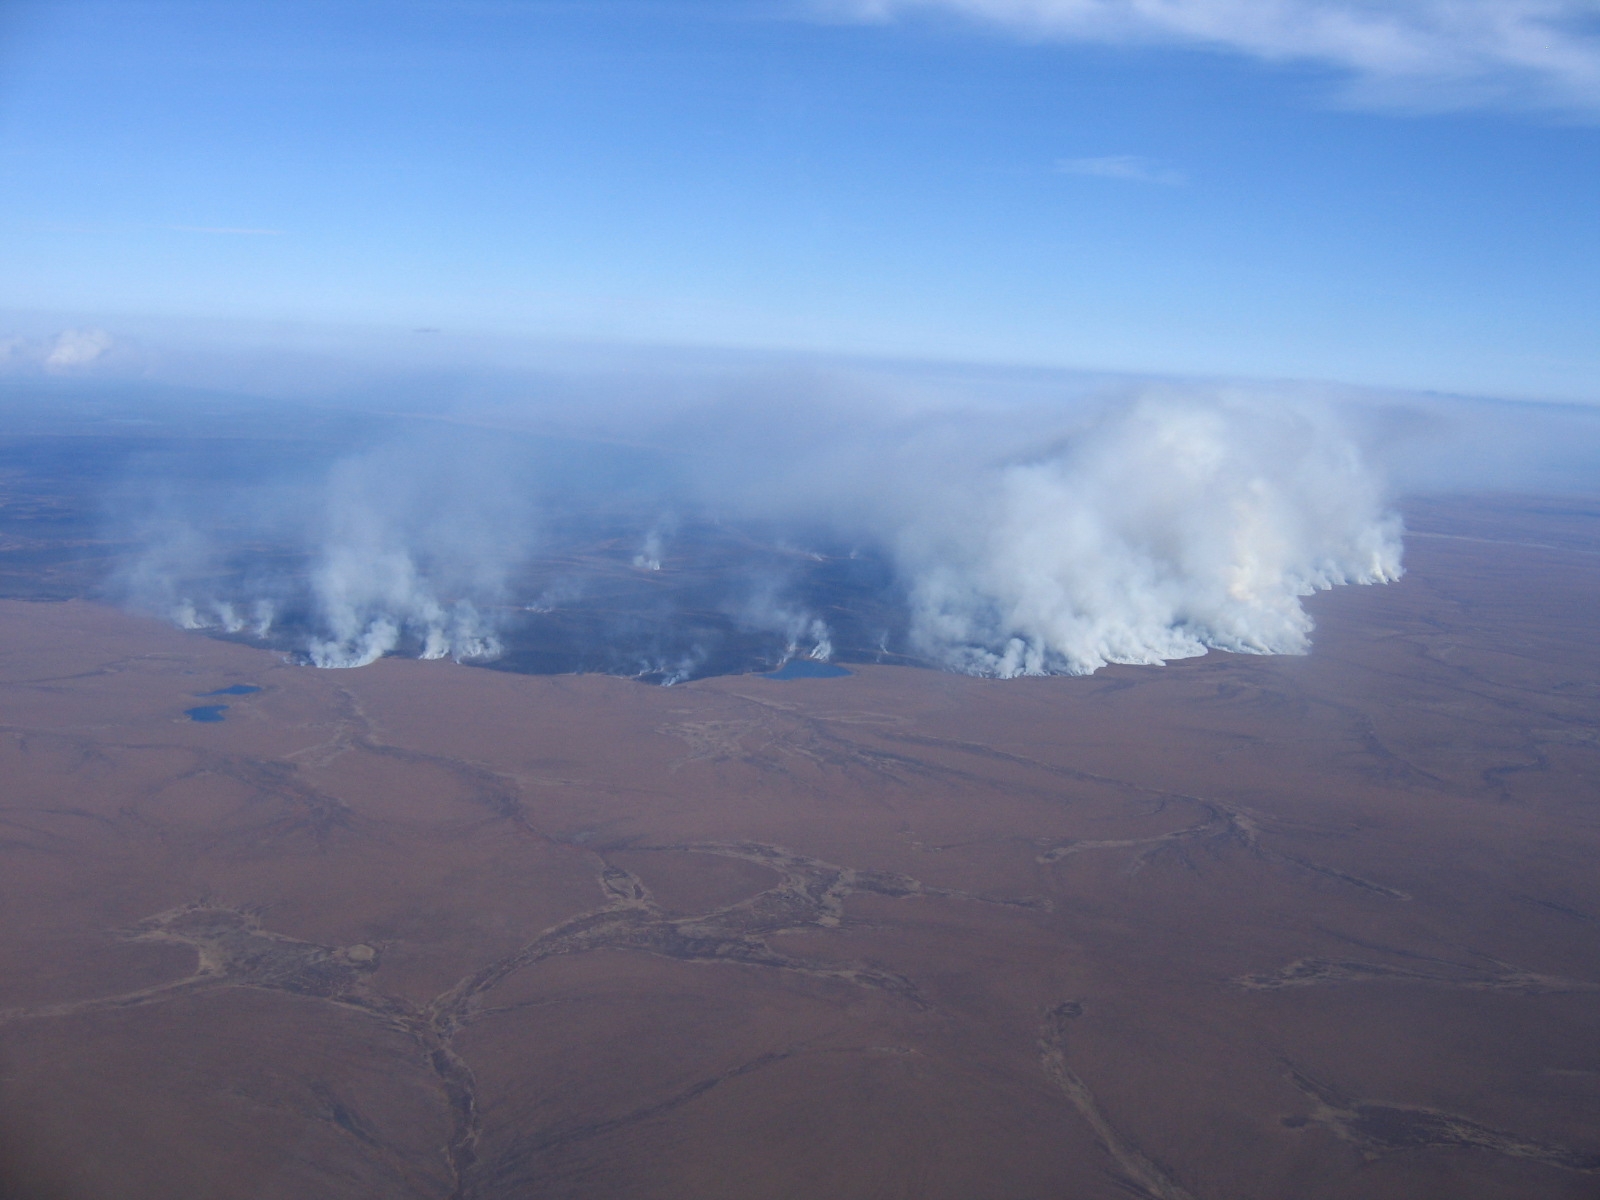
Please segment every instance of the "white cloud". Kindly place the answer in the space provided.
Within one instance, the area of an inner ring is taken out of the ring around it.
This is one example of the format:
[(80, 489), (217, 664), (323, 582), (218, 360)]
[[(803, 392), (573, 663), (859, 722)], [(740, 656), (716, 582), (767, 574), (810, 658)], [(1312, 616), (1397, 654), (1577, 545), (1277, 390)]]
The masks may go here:
[(111, 334), (99, 329), (75, 329), (61, 332), (44, 353), (43, 364), (47, 370), (63, 370), (86, 366), (101, 358), (115, 344)]
[(1113, 155), (1062, 160), (1055, 165), (1061, 173), (1180, 187), (1188, 181), (1183, 173), (1151, 159), (1133, 155)]
[(68, 373), (102, 367), (116, 350), (127, 350), (110, 334), (96, 327), (65, 330), (43, 338), (33, 338), (17, 336), (0, 338), (0, 371), (30, 373), (42, 371), (53, 374)]
[(1108, 43), (1177, 42), (1241, 53), (1268, 61), (1316, 63), (1337, 68), (1351, 76), (1350, 97), (1358, 102), (1419, 108), (1452, 108), (1494, 104), (1531, 105), (1595, 113), (1600, 110), (1600, 4), (1595, 0), (1100, 0), (843, 0), (847, 12), (860, 19), (887, 20), (918, 11), (944, 11), (980, 20), (1036, 38)]

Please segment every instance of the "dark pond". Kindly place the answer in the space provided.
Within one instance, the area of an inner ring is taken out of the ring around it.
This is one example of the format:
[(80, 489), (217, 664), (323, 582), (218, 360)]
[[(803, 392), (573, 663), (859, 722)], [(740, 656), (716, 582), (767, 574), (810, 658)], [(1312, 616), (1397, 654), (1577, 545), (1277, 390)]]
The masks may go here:
[(203, 693), (196, 694), (201, 697), (232, 696), (241, 696), (253, 694), (262, 690), (259, 686), (238, 684)]
[(851, 675), (851, 671), (836, 665), (808, 659), (795, 658), (788, 661), (777, 671), (765, 673), (763, 677), (771, 680), (784, 681), (798, 679), (836, 678)]
[(209, 705), (207, 706), (199, 706), (185, 710), (187, 715), (192, 721), (201, 722), (220, 722), (224, 720), (223, 714), (227, 709), (228, 705)]

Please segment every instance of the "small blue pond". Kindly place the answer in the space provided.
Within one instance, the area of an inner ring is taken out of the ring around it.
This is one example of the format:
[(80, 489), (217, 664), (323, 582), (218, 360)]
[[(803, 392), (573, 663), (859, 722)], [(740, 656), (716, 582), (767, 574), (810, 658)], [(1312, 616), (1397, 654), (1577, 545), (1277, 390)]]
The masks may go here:
[(776, 671), (765, 673), (763, 677), (771, 680), (784, 681), (799, 679), (812, 679), (837, 678), (852, 675), (851, 671), (839, 666), (814, 660), (797, 658), (790, 660)]
[(196, 695), (203, 697), (232, 696), (241, 696), (253, 694), (262, 691), (261, 687), (252, 685), (237, 684)]
[(192, 721), (213, 723), (223, 721), (228, 705), (209, 705), (196, 707), (185, 710), (187, 715)]

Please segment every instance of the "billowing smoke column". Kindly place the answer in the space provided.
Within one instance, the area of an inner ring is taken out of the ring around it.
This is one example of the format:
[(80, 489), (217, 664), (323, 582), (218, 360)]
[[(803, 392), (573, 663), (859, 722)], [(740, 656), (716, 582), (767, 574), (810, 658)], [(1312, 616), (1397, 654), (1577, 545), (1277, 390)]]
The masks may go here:
[(158, 515), (137, 518), (135, 534), (147, 547), (120, 582), (135, 605), (168, 614), (181, 627), (241, 634), (283, 645), (316, 667), (357, 668), (396, 651), (424, 658), (491, 659), (504, 650), (493, 621), (482, 609), (504, 602), (508, 577), (533, 549), (530, 500), (515, 484), (515, 462), (502, 445), (430, 430), (426, 439), (402, 438), (378, 447), (348, 452), (323, 473), (293, 480), (269, 479), (225, 496), (163, 494)]
[[(747, 403), (640, 417), (633, 440), (584, 433), (532, 440), (415, 427), (380, 448), (348, 454), (296, 496), (232, 518), (231, 532), (202, 534), (182, 521), (129, 573), (134, 593), (186, 625), (275, 640), (319, 667), (359, 667), (389, 653), (501, 661), (514, 670), (603, 670), (674, 682), (700, 674), (756, 669), (795, 656), (917, 662), (984, 676), (1089, 673), (1109, 663), (1150, 664), (1221, 650), (1267, 654), (1305, 653), (1312, 627), (1301, 598), (1337, 584), (1389, 582), (1401, 574), (1401, 523), (1385, 506), (1380, 483), (1330, 410), (1284, 398), (1169, 387), (1094, 410), (1046, 405), (803, 406)], [(265, 543), (288, 547), (269, 568), (251, 557)]]
[(496, 657), (503, 647), (470, 599), (443, 601), (405, 548), (377, 543), (331, 546), (315, 570), (312, 584), (322, 636), (313, 636), (306, 650), (311, 663), (320, 667), (360, 667), (395, 650), (407, 636), (419, 643), (418, 658), (433, 659), (452, 655), (459, 660)]
[(1385, 513), (1378, 483), (1323, 414), (1284, 406), (1147, 399), (1109, 417), (1054, 452), (979, 473), (944, 495), (942, 503), (895, 534), (895, 554), (911, 595), (911, 642), (922, 654), (960, 672), (998, 676), (1091, 672), (1108, 663), (1156, 663), (1217, 650), (1269, 654), (1305, 653), (1312, 624), (1299, 598), (1338, 584), (1391, 582), (1402, 572), (1399, 518)]
[(444, 494), (417, 486), (417, 456), (391, 453), (366, 456), (340, 464), (334, 473), (318, 554), (310, 575), (315, 632), (305, 652), (318, 667), (359, 667), (396, 650), (406, 638), (421, 658), (493, 658), (504, 647), (475, 604), (500, 600), (506, 571), (521, 548), (489, 543), (484, 525), (495, 514), (472, 507), (452, 511)]

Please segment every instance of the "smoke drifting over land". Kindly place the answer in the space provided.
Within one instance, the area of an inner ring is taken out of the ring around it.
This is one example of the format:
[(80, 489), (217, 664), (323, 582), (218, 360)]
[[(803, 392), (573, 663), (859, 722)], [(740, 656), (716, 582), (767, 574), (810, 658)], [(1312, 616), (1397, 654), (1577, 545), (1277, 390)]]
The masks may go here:
[(1052, 453), (976, 472), (942, 508), (913, 520), (895, 535), (896, 560), (911, 591), (913, 638), (929, 657), (958, 670), (987, 675), (1088, 672), (1110, 663), (1152, 663), (1202, 654), (1210, 648), (1257, 653), (1305, 652), (1312, 626), (1299, 598), (1339, 584), (1387, 582), (1400, 576), (1400, 521), (1383, 509), (1379, 485), (1350, 444), (1320, 414), (1251, 404), (1146, 398), (1111, 414)]
[[(206, 480), (185, 490), (166, 487), (153, 494), (157, 503), (137, 515), (136, 536), (147, 545), (118, 583), (137, 605), (168, 615), (184, 626), (277, 641), (319, 667), (359, 667), (397, 650), (429, 658), (489, 659), (503, 652), (495, 617), (485, 610), (508, 605), (508, 578), (535, 546), (531, 502), (514, 453), (501, 441), (433, 429), (428, 439), (413, 435), (346, 452), (313, 447), (326, 461), (266, 464), (261, 478)], [(141, 491), (135, 483), (124, 501), (138, 511)]]
[(1398, 578), (1402, 532), (1379, 480), (1331, 409), (1286, 395), (1175, 385), (1023, 400), (859, 387), (805, 375), (745, 381), (645, 404), (630, 390), (396, 418), (391, 412), (361, 439), (203, 486), (131, 487), (121, 513), (145, 549), (118, 580), (124, 597), (187, 626), (270, 642), (320, 667), (358, 667), (388, 653), (475, 660), (520, 670), (604, 670), (671, 682), (704, 674), (775, 666), (790, 656), (916, 662), (987, 676), (1090, 672), (1108, 663), (1157, 663), (1217, 649), (1268, 654), (1304, 653), (1313, 626), (1300, 601), (1317, 589)]

